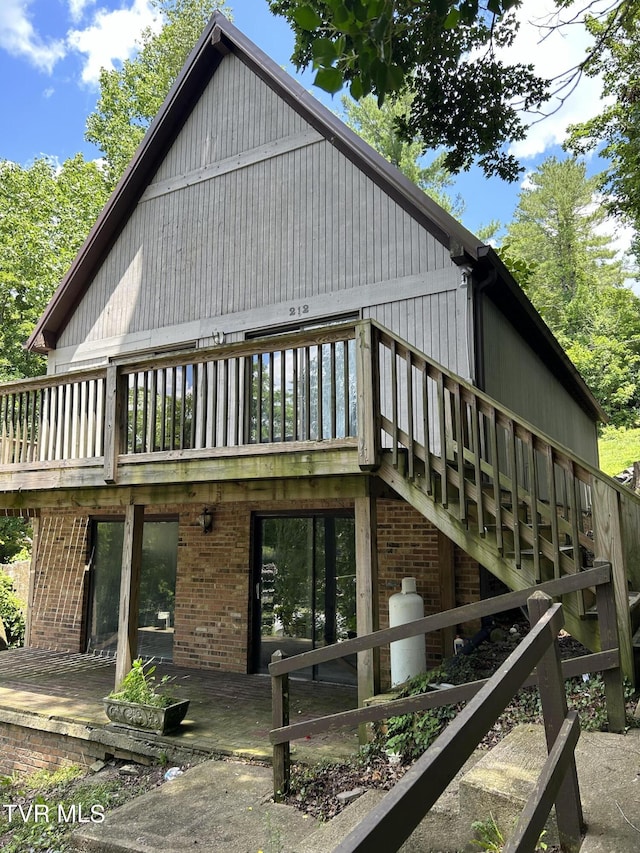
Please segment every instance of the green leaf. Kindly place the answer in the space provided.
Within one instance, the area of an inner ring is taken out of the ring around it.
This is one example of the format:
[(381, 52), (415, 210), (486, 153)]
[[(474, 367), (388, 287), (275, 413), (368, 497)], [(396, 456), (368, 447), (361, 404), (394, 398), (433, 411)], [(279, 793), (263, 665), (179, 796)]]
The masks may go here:
[(311, 48), (313, 58), (321, 65), (329, 66), (334, 62), (338, 55), (338, 52), (333, 42), (327, 38), (320, 38), (313, 41)]
[(443, 25), (444, 29), (453, 29), (460, 24), (460, 12), (457, 8), (452, 8), (445, 19)]
[(358, 76), (351, 81), (350, 86), (350, 93), (352, 97), (356, 100), (360, 100), (363, 96), (364, 90), (361, 79)]
[(312, 31), (318, 28), (322, 23), (322, 21), (313, 8), (309, 6), (301, 6), (293, 11), (293, 17), (296, 23), (303, 29), (308, 31)]
[(337, 93), (343, 87), (343, 74), (338, 68), (324, 68), (319, 70), (315, 77), (314, 84), (325, 91), (331, 94)]

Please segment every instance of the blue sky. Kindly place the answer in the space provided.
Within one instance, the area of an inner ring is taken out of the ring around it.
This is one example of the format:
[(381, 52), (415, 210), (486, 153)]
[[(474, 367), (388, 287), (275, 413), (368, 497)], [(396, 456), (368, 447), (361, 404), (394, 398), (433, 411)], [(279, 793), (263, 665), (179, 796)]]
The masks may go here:
[[(84, 122), (98, 99), (97, 78), (100, 66), (111, 66), (130, 56), (141, 29), (153, 22), (148, 0), (0, 0), (0, 116), (0, 159), (9, 159), (25, 165), (41, 154), (63, 160), (80, 151), (89, 159), (100, 154), (84, 140)], [(562, 110), (532, 128), (526, 140), (514, 148), (529, 172), (549, 154), (563, 155), (560, 146), (568, 123), (589, 117), (598, 107), (599, 87), (597, 82), (584, 81)], [(461, 194), (467, 206), (462, 221), (472, 231), (493, 218), (508, 224), (517, 201), (520, 184), (509, 185), (497, 179), (487, 181), (476, 169), (458, 179), (453, 191)], [(267, 0), (230, 0), (235, 24), (277, 62), (295, 75), (290, 59), (294, 39), (285, 21), (269, 14)], [(548, 76), (562, 72), (583, 55), (587, 39), (580, 29), (573, 26), (569, 34), (540, 41), (541, 31), (534, 26), (523, 26), (515, 51), (519, 59), (532, 62)], [(546, 9), (553, 9), (552, 0), (523, 0), (523, 19), (542, 21)], [(339, 109), (339, 97), (333, 99), (313, 90), (329, 107)], [(296, 75), (306, 88), (312, 89), (312, 74)]]

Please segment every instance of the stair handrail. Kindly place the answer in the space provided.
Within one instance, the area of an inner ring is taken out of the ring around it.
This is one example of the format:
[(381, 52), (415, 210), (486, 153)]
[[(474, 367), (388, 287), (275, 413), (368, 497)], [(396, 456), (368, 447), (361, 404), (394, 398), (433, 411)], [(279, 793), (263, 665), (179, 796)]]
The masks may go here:
[(545, 593), (535, 592), (528, 602), (532, 630), (500, 668), (397, 783), (335, 849), (333, 853), (365, 853), (376, 848), (391, 852), (398, 850), (446, 788), (510, 701), (533, 668), (537, 668), (541, 701), (545, 723), (548, 757), (511, 837), (504, 849), (510, 853), (524, 853), (535, 846), (554, 802), (562, 851), (579, 851), (584, 825), (575, 760), (575, 748), (579, 735), (579, 722), (576, 712), (568, 710), (557, 645), (557, 634), (563, 622), (562, 604), (553, 604)]
[(475, 682), (403, 700), (397, 700), (317, 718), (303, 723), (289, 724), (289, 675), (311, 666), (336, 660), (357, 652), (368, 651), (394, 641), (420, 635), (522, 606), (527, 603), (533, 592), (555, 597), (589, 586), (595, 586), (597, 590), (602, 652), (586, 655), (567, 665), (564, 678), (590, 672), (603, 672), (609, 731), (624, 731), (626, 718), (620, 666), (611, 566), (605, 562), (578, 574), (547, 582), (536, 587), (512, 592), (421, 618), (405, 624), (381, 630), (289, 657), (279, 650), (274, 653), (269, 669), (272, 681), (272, 728), (270, 735), (273, 751), (274, 797), (279, 800), (288, 789), (290, 774), (290, 741), (310, 734), (317, 734), (346, 726), (360, 725), (388, 717), (468, 700), (483, 687), (483, 682)]

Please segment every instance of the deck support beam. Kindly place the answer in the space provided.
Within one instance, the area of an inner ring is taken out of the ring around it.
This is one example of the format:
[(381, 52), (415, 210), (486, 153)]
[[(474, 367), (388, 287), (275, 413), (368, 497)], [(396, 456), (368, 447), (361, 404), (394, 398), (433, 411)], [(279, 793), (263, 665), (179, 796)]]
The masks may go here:
[[(356, 626), (358, 638), (379, 629), (377, 538), (377, 510), (375, 497), (370, 495), (354, 499), (355, 523), (356, 578)], [(380, 682), (380, 659), (378, 648), (357, 653), (358, 685), (358, 703), (361, 707), (365, 700), (379, 692)], [(363, 729), (359, 734), (363, 740), (366, 735)]]
[(144, 505), (132, 504), (126, 507), (122, 559), (116, 668), (115, 689), (117, 690), (130, 669), (137, 654), (139, 598), (144, 517)]

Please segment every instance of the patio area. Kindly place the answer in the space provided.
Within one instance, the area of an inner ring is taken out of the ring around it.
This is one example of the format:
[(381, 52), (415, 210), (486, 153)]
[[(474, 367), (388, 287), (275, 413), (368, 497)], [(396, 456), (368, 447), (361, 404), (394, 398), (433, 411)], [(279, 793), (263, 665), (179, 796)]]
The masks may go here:
[[(156, 756), (162, 752), (197, 757), (232, 755), (269, 761), (273, 752), (268, 738), (271, 725), (271, 679), (267, 676), (198, 670), (158, 663), (155, 675), (159, 678), (165, 675), (173, 677), (172, 690), (178, 697), (191, 700), (187, 717), (176, 734), (162, 736), (130, 734), (109, 724), (100, 700), (114, 687), (115, 665), (113, 658), (30, 649), (18, 649), (0, 652), (0, 722), (14, 722), (17, 714), (25, 715), (31, 729), (38, 728), (39, 718), (43, 729), (50, 728), (51, 721), (82, 727), (90, 740), (135, 755)], [(357, 707), (357, 689), (348, 686), (299, 680), (290, 682), (290, 718), (294, 722)], [(343, 729), (328, 734), (303, 738), (292, 744), (293, 759), (308, 763), (351, 756), (359, 748), (356, 729)]]

